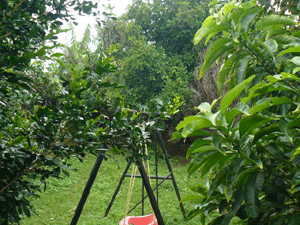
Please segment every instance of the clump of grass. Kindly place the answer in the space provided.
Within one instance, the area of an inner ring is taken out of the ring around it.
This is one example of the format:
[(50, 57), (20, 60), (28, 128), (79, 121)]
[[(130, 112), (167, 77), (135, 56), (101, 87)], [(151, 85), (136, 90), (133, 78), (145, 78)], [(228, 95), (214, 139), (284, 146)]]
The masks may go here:
[[(83, 163), (73, 160), (73, 166), (77, 171), (70, 171), (70, 176), (60, 180), (52, 178), (48, 180), (47, 188), (38, 199), (32, 199), (38, 215), (34, 215), (30, 218), (25, 218), (21, 223), (22, 225), (51, 224), (70, 224), (85, 185), (96, 158), (94, 155), (88, 155), (85, 159)], [(130, 178), (125, 179), (110, 211), (108, 217), (104, 218), (103, 215), (109, 203), (121, 176), (127, 164), (126, 159), (122, 156), (116, 156), (103, 162), (79, 220), (78, 224), (82, 225), (89, 224), (119, 224), (119, 221), (124, 217), (127, 203), (127, 196)], [(159, 188), (159, 206), (166, 224), (183, 224), (183, 219), (175, 192), (171, 181), (166, 180)], [(190, 183), (194, 183), (196, 178), (192, 178), (187, 182), (185, 179), (186, 169), (178, 162), (184, 159), (171, 159), (171, 162), (178, 187), (182, 197), (191, 194), (191, 190), (187, 189)], [(134, 189), (129, 208), (133, 207), (135, 204), (141, 200), (141, 179), (136, 179)], [(164, 160), (160, 158), (158, 163), (159, 169), (159, 175), (164, 176), (168, 174), (168, 170)], [(151, 206), (148, 199), (145, 199), (145, 214), (152, 213)], [(141, 206), (139, 206), (129, 215), (141, 215)], [(151, 172), (154, 175), (154, 162), (150, 162)], [(192, 204), (185, 204), (186, 211), (191, 210)], [(200, 223), (195, 219), (187, 223), (191, 225)], [(152, 183), (154, 187), (154, 179)]]

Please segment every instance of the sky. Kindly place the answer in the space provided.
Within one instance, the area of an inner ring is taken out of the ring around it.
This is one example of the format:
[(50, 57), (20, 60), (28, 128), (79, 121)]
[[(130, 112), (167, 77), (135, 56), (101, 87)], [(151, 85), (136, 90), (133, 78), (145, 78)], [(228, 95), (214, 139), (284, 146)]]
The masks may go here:
[[(127, 6), (132, 3), (132, 0), (98, 0), (98, 5), (102, 7), (103, 9), (102, 5), (106, 5), (106, 7), (109, 3), (113, 8), (114, 6), (113, 13), (117, 16), (121, 16), (124, 12), (125, 14), (126, 8)], [(78, 38), (77, 40), (81, 39), (83, 35), (83, 33), (88, 24), (94, 25), (95, 23), (94, 19), (90, 16), (78, 16), (76, 21), (78, 25), (74, 27), (75, 34)], [(71, 37), (71, 34), (62, 34), (58, 36), (60, 42), (67, 45)], [(67, 29), (68, 27), (68, 23), (64, 23), (62, 27), (63, 29)], [(92, 29), (92, 36), (94, 32), (96, 31)]]

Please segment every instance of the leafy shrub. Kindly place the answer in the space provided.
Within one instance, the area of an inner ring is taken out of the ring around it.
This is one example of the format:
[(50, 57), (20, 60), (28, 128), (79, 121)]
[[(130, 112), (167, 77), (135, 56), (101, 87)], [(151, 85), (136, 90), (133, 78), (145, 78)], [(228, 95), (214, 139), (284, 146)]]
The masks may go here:
[[(200, 214), (200, 219), (203, 225), (208, 214), (217, 210), (221, 215), (209, 223), (212, 224), (229, 224), (233, 217), (237, 217), (249, 224), (299, 224), (300, 214), (299, 143), (299, 99), (299, 43), (298, 21), (292, 16), (284, 15), (266, 14), (264, 8), (257, 5), (255, 1), (244, 3), (231, 2), (227, 4), (217, 13), (208, 17), (204, 22), (200, 30), (196, 33), (194, 41), (198, 43), (201, 39), (206, 38), (206, 43), (217, 34), (221, 33), (220, 37), (211, 44), (200, 72), (200, 78), (215, 60), (221, 60), (222, 66), (218, 76), (218, 88), (221, 95), (226, 82), (229, 84), (225, 95), (211, 104), (203, 103), (197, 108), (201, 111), (196, 115), (187, 117), (177, 126), (178, 132), (174, 133), (174, 139), (195, 136), (203, 136), (194, 142), (188, 151), (187, 156), (192, 158), (188, 169), (188, 176), (198, 171), (200, 178), (206, 177), (208, 181), (207, 189), (203, 188), (200, 183), (191, 188), (198, 194), (183, 199), (195, 201), (195, 209), (189, 213), (188, 220)], [(212, 107), (219, 99), (221, 102), (217, 113), (212, 113)], [(238, 98), (238, 104), (231, 105)]]

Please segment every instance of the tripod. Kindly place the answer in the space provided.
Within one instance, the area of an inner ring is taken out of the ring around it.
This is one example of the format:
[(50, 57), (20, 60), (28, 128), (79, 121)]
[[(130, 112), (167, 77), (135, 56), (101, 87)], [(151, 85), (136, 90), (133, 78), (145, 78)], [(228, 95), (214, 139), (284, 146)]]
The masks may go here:
[[(129, 160), (111, 200), (107, 208), (104, 216), (106, 217), (108, 214), (118, 193), (121, 186), (125, 178), (132, 175), (127, 173), (130, 166), (134, 161), (137, 165), (140, 173), (135, 175), (136, 178), (142, 178), (143, 184), (143, 190), (146, 189), (148, 195), (144, 196), (144, 191), (143, 193), (142, 200), (138, 203), (130, 210), (127, 212), (130, 213), (134, 209), (142, 202), (142, 214), (144, 211), (144, 201), (148, 196), (154, 213), (157, 219), (158, 225), (163, 225), (165, 224), (158, 205), (158, 188), (164, 181), (168, 180), (172, 180), (173, 185), (179, 202), (182, 213), (184, 217), (186, 216), (184, 207), (182, 203), (179, 191), (172, 169), (171, 165), (166, 152), (165, 146), (160, 133), (158, 130), (154, 130), (155, 157), (155, 163), (156, 175), (154, 176), (147, 175), (144, 166), (142, 162), (141, 157), (134, 153), (132, 159)], [(98, 152), (99, 153), (94, 166), (92, 170), (81, 198), (77, 207), (73, 218), (70, 225), (76, 225), (78, 221), (85, 203), (89, 194), (89, 193), (105, 155), (105, 151)], [(159, 140), (169, 172), (168, 176), (158, 176), (158, 161), (157, 146)], [(156, 179), (156, 187), (152, 189), (150, 184), (149, 179)], [(153, 192), (155, 189), (157, 198), (156, 199)], [(161, 179), (163, 180), (159, 183), (157, 181)]]

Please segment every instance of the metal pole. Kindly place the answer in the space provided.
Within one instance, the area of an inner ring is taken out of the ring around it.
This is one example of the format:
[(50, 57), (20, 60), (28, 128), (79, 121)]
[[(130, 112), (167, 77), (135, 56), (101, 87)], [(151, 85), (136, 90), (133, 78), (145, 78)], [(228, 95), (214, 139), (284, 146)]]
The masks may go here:
[(98, 154), (96, 161), (92, 170), (90, 174), (90, 176), (83, 191), (82, 196), (79, 202), (72, 220), (71, 223), (71, 225), (76, 225), (78, 221), (85, 203), (87, 199), (90, 192), (90, 190), (97, 175), (99, 169), (105, 156), (105, 151), (100, 151)]
[(128, 163), (124, 171), (117, 187), (109, 204), (106, 210), (104, 217), (108, 217), (107, 216), (110, 210), (117, 195), (124, 179), (126, 174), (127, 174), (127, 172), (132, 162), (132, 160), (131, 158), (128, 162)]
[[(154, 132), (154, 136), (155, 150), (155, 164), (156, 180), (156, 186), (158, 186), (158, 178), (157, 180), (158, 174), (158, 155), (157, 140), (157, 136), (156, 132)], [(156, 193), (157, 205), (159, 200), (158, 190), (157, 188)]]
[[(142, 204), (142, 216), (144, 216), (144, 198), (145, 200), (144, 193), (144, 184), (142, 181), (142, 202), (141, 200)], [(128, 213), (129, 215), (129, 212)]]
[(165, 146), (160, 133), (156, 130), (157, 134), (161, 144), (163, 151), (166, 162), (170, 173), (172, 173), (172, 180), (175, 191), (179, 202), (182, 213), (184, 217), (185, 219), (186, 217), (186, 213), (183, 205), (181, 201), (181, 198), (177, 184), (172, 170), (172, 167), (168, 158), (166, 151)]
[(163, 225), (165, 224), (162, 216), (158, 206), (153, 192), (147, 175), (140, 158), (138, 157), (135, 158), (139, 170), (143, 180), (147, 193), (149, 196), (150, 202), (153, 210), (157, 219), (158, 223), (158, 225)]
[[(144, 183), (142, 180), (142, 215), (143, 217), (145, 212), (144, 211), (144, 205), (145, 207), (144, 202)], [(143, 151), (143, 155), (145, 155), (145, 148), (143, 148), (142, 151)], [(144, 168), (145, 166), (144, 161), (143, 163)]]

